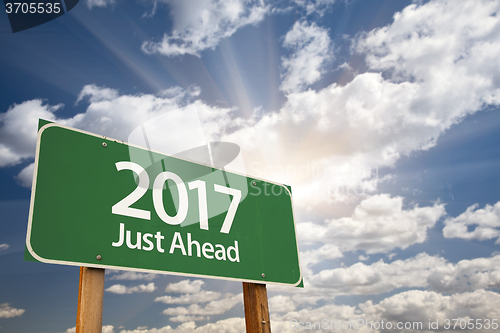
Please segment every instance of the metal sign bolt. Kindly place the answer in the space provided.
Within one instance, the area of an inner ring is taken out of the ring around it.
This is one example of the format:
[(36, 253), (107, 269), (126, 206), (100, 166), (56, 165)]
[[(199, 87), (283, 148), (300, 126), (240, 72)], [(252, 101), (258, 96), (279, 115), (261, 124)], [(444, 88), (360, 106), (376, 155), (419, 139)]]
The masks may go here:
[(265, 274), (263, 273), (260, 275), (264, 278), (265, 278)]
[(262, 324), (266, 324), (266, 321), (262, 321)]
[(101, 260), (102, 256), (101, 258), (101, 255), (97, 255), (96, 258), (97, 260)]
[(254, 180), (252, 184), (255, 185), (256, 185), (256, 182)]
[(107, 147), (107, 143), (105, 142), (103, 142), (102, 145), (103, 147)]

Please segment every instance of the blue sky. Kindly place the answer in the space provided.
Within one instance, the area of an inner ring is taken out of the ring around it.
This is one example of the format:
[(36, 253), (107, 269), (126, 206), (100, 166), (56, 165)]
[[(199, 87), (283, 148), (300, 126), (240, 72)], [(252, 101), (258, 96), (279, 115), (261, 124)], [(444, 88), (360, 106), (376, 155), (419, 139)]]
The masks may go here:
[[(500, 236), (499, 151), (500, 57), (500, 1), (343, 1), (339, 0), (293, 1), (160, 1), (82, 0), (72, 11), (50, 22), (13, 35), (6, 14), (0, 15), (0, 332), (74, 332), (78, 291), (78, 268), (23, 261), (38, 117), (128, 142), (136, 128), (154, 120), (165, 132), (152, 129), (149, 134), (168, 153), (175, 153), (192, 138), (238, 143), (247, 174), (292, 185), (304, 289), (267, 286), (273, 332), (295, 332), (293, 323), (329, 320), (336, 322), (362, 321), (404, 323), (439, 321), (438, 331), (453, 331), (443, 326), (446, 319), (500, 319), (500, 256), (497, 243)], [(244, 328), (241, 282), (107, 271), (105, 286), (103, 332), (139, 333), (176, 332), (241, 332)], [(193, 129), (186, 120), (168, 121), (178, 108), (196, 110), (202, 127)], [(361, 332), (384, 331), (363, 326)]]

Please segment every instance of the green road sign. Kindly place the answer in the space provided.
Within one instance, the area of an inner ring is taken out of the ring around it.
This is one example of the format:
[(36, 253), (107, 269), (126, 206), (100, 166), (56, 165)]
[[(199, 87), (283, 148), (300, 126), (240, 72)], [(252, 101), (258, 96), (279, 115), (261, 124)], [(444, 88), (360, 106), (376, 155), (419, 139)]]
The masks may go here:
[(228, 279), (258, 283), (270, 283), (298, 285), (301, 279), (290, 189), (283, 185), (244, 176), (209, 166), (148, 150), (115, 140), (48, 122), (39, 129), (27, 237), (27, 259), (31, 256), (38, 261), (49, 263)]

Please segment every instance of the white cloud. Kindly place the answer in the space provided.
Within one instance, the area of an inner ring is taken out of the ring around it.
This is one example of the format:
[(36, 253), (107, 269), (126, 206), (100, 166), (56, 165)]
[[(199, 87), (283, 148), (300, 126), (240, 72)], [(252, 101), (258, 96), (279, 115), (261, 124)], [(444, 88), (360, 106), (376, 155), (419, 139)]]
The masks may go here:
[[(375, 305), (370, 301), (359, 305), (360, 308), (368, 318), (372, 319), (376, 318), (394, 322), (419, 322), (423, 323), (423, 327), (428, 329), (429, 318), (432, 321), (439, 320), (439, 331), (450, 331), (442, 327), (446, 318), (450, 320), (452, 329), (455, 323), (451, 319), (464, 319), (466, 323), (469, 318), (473, 319), (474, 324), (476, 324), (475, 318), (489, 318), (491, 319), (500, 317), (500, 311), (496, 305), (500, 303), (500, 294), (494, 292), (482, 290), (477, 290), (473, 292), (457, 294), (446, 296), (434, 292), (426, 291), (413, 290), (397, 294), (385, 299)], [(473, 332), (487, 332), (490, 330), (484, 329), (474, 329)], [(461, 331), (459, 329), (451, 331)]]
[(270, 290), (286, 293), (291, 293), (291, 297), (297, 307), (307, 304), (315, 305), (318, 301), (323, 300), (327, 301), (339, 295), (365, 295), (385, 293), (404, 288), (423, 288), (432, 290), (440, 293), (453, 294), (473, 291), (479, 289), (500, 289), (500, 255), (487, 258), (478, 258), (470, 260), (463, 260), (454, 264), (439, 256), (431, 256), (425, 253), (421, 253), (415, 257), (403, 260), (397, 260), (387, 264), (382, 260), (369, 264), (359, 262), (348, 267), (341, 267), (330, 269), (320, 269), (315, 272), (311, 269), (302, 267), (305, 277), (306, 289), (298, 289), (291, 291), (285, 288), (270, 286)]
[[(163, 314), (172, 316), (169, 320), (176, 322), (182, 322), (208, 320), (210, 315), (217, 315), (222, 314), (234, 307), (237, 304), (242, 302), (242, 294), (237, 295), (227, 294), (221, 299), (221, 293), (217, 292), (201, 290), (201, 286), (205, 283), (201, 280), (183, 280), (177, 283), (169, 284), (166, 288), (166, 292), (175, 293), (185, 293), (177, 297), (167, 295), (155, 298), (155, 302), (162, 302), (166, 304), (192, 304), (187, 307), (182, 307), (168, 308), (163, 311)], [(195, 303), (205, 303), (210, 302), (202, 307)]]
[[(397, 80), (420, 82), (423, 88), (435, 87), (432, 92), (427, 89), (421, 92), (432, 98), (428, 105), (432, 106), (435, 102), (443, 102), (449, 106), (453, 106), (453, 110), (445, 111), (433, 106), (435, 114), (429, 120), (439, 121), (442, 116), (450, 112), (455, 115), (472, 111), (480, 107), (482, 103), (491, 103), (498, 104), (500, 93), (497, 79), (499, 72), (497, 55), (500, 47), (498, 26), (499, 20), (497, 15), (500, 5), (497, 1), (462, 1), (460, 7), (453, 1), (452, 0), (431, 1), (423, 5), (412, 4), (394, 16), (394, 22), (389, 26), (369, 32), (357, 43), (358, 50), (366, 53), (369, 66), (376, 70), (392, 71), (392, 79)], [(444, 95), (447, 91), (451, 96)], [(460, 96), (465, 92), (465, 96)]]
[[(168, 133), (147, 133), (154, 138), (159, 137), (164, 139), (162, 148), (167, 149), (167, 153), (177, 153), (175, 145), (189, 145), (193, 140), (193, 131), (187, 131), (172, 121), (173, 117), (178, 122), (183, 122), (183, 115), (194, 115), (200, 119), (205, 128), (198, 129), (205, 141), (215, 141), (220, 134), (219, 126), (228, 122), (230, 109), (222, 109), (215, 107), (211, 107), (199, 101), (192, 102), (191, 97), (196, 96), (198, 90), (195, 86), (186, 91), (177, 88), (162, 92), (157, 96), (148, 94), (140, 95), (120, 95), (113, 89), (88, 85), (83, 87), (79, 97), (79, 102), (87, 98), (90, 103), (86, 111), (71, 118), (57, 118), (56, 112), (62, 105), (51, 106), (38, 99), (24, 102), (20, 104), (14, 104), (6, 113), (0, 114), (0, 167), (11, 166), (34, 158), (37, 134), (37, 125), (40, 118), (124, 141), (128, 141), (129, 136), (137, 127), (154, 118), (159, 128), (172, 128)], [(16, 178), (23, 186), (31, 186), (33, 165), (27, 165)], [(165, 140), (169, 135), (174, 136), (176, 140)], [(164, 142), (171, 142), (169, 146)], [(185, 109), (179, 110), (187, 105)], [(188, 148), (196, 147), (192, 145)]]
[(88, 0), (86, 1), (88, 9), (90, 10), (94, 7), (99, 7), (103, 8), (108, 6), (114, 4), (115, 1), (113, 0)]
[(222, 295), (218, 292), (201, 290), (197, 292), (190, 294), (185, 294), (178, 297), (169, 296), (169, 295), (158, 297), (155, 300), (155, 302), (162, 302), (166, 304), (187, 304), (200, 303), (212, 301), (217, 299)]
[(187, 293), (185, 294), (193, 293), (197, 293), (201, 291), (201, 287), (204, 283), (204, 281), (200, 280), (196, 280), (192, 281), (188, 279), (176, 283), (172, 283), (168, 284), (165, 290), (166, 292), (171, 293)]
[[(283, 315), (277, 314), (275, 313), (271, 314), (271, 324), (272, 332), (294, 332), (301, 331), (298, 327), (298, 322), (302, 322), (302, 330), (307, 331), (305, 327), (309, 321), (314, 324), (316, 321), (322, 324), (323, 320), (327, 321), (332, 320), (335, 322), (340, 321), (340, 322), (344, 321), (349, 322), (349, 320), (356, 321), (357, 319), (364, 318), (363, 314), (356, 313), (356, 306), (339, 305), (329, 304), (320, 307), (308, 308), (289, 312)], [(317, 325), (315, 330), (322, 331), (330, 331), (329, 327), (323, 330), (319, 330)], [(361, 329), (355, 331), (366, 332), (365, 330)], [(331, 330), (334, 331), (335, 327)], [(296, 320), (297, 324), (294, 324)], [(312, 328), (311, 331), (315, 331)], [(339, 331), (344, 331), (340, 329)]]
[[(356, 201), (375, 191), (379, 181), (377, 168), (392, 167), (401, 156), (433, 146), (440, 135), (467, 115), (482, 109), (487, 104), (497, 105), (500, 100), (500, 68), (496, 50), (500, 50), (500, 37), (496, 25), (500, 19), (500, 15), (494, 15), (497, 6), (489, 2), (464, 1), (460, 7), (454, 2), (439, 1), (412, 5), (396, 16), (392, 24), (357, 38), (355, 50), (366, 54), (369, 69), (377, 72), (361, 73), (343, 87), (333, 84), (319, 91), (294, 92), (287, 95), (287, 101), (278, 112), (255, 116), (253, 120), (229, 119), (230, 110), (211, 107), (199, 101), (192, 104), (201, 109), (210, 120), (204, 126), (211, 136), (240, 145), (245, 160), (252, 161), (251, 173), (291, 185), (294, 189), (294, 196), (300, 208), (313, 208), (323, 216), (330, 214), (330, 209), (322, 207), (336, 201)], [(125, 141), (134, 128), (159, 114), (179, 108), (178, 99), (150, 95), (118, 96), (111, 90), (86, 86), (81, 95), (88, 95), (90, 104), (85, 113), (59, 122)], [(2, 115), (0, 131), (0, 166), (12, 165), (33, 156), (37, 117), (9, 111), (22, 105), (16, 105)], [(179, 23), (176, 31), (184, 31), (194, 24), (202, 31), (206, 31), (186, 18), (193, 6), (178, 1)], [(23, 102), (33, 104), (29, 109), (55, 119), (54, 109), (38, 100)], [(207, 3), (199, 6), (200, 13), (206, 10), (208, 19), (219, 4)], [(239, 16), (239, 2), (235, 2), (234, 18)], [(11, 126), (5, 125), (11, 117), (19, 121)], [(199, 19), (194, 15), (193, 22)]]
[(291, 55), (286, 58), (282, 58), (282, 65), (285, 71), (280, 89), (287, 93), (301, 91), (307, 86), (319, 80), (322, 73), (322, 68), (326, 62), (333, 59), (330, 39), (328, 35), (328, 30), (317, 26), (315, 23), (309, 24), (305, 21), (301, 22), (297, 21), (289, 32), (285, 35), (283, 46), (293, 50)]
[(210, 318), (208, 317), (197, 316), (185, 315), (180, 315), (173, 317), (169, 318), (170, 321), (175, 322), (187, 322), (202, 321), (207, 320)]
[[(325, 244), (320, 247), (316, 249), (301, 251), (299, 253), (302, 272), (304, 275), (308, 275), (312, 274), (311, 267), (312, 266), (325, 260), (330, 260), (337, 259), (343, 257), (343, 255), (341, 251), (337, 245), (329, 244)], [(297, 232), (300, 238), (302, 228), (297, 228)], [(296, 225), (299, 226), (303, 225), (303, 223)]]
[(109, 88), (103, 87), (99, 87), (93, 84), (89, 85), (85, 85), (77, 97), (76, 103), (78, 103), (88, 96), (89, 102), (93, 103), (112, 100), (118, 98), (119, 95), (117, 90)]
[(349, 267), (343, 267), (332, 269), (323, 270), (309, 277), (305, 280), (314, 287), (333, 295), (364, 294), (376, 294), (390, 291), (396, 289), (406, 287), (424, 287), (428, 286), (427, 279), (433, 269), (446, 263), (445, 259), (432, 256), (422, 253), (413, 258), (386, 263), (381, 260), (370, 265), (362, 263), (357, 263)]
[(2, 303), (4, 304), (0, 304), (0, 318), (10, 318), (20, 316), (26, 311), (23, 309), (17, 309), (10, 306), (9, 303)]
[(273, 297), (269, 298), (268, 302), (269, 306), (269, 312), (272, 313), (288, 312), (293, 311), (296, 309), (296, 305), (292, 298), (289, 296), (278, 295)]
[[(493, 206), (488, 204), (484, 208), (478, 209), (479, 205), (477, 204), (468, 207), (466, 211), (457, 217), (449, 217), (444, 222), (443, 234), (445, 238), (460, 238), (470, 240), (477, 240), (481, 241), (498, 237), (500, 236), (500, 202), (498, 202)], [(469, 226), (475, 226), (473, 230), (469, 231)], [(498, 245), (500, 238), (496, 242)]]
[(0, 167), (11, 166), (20, 163), (22, 160), (34, 157), (37, 132), (38, 119), (40, 118), (52, 121), (56, 119), (55, 112), (60, 109), (62, 105), (49, 106), (39, 99), (34, 100), (26, 101), (20, 104), (15, 104), (8, 109), (6, 113), (0, 114)]
[[(379, 332), (383, 331), (412, 332), (418, 331), (427, 332), (432, 332), (435, 330), (429, 330), (429, 321), (439, 321), (439, 331), (448, 332), (457, 332), (461, 330), (453, 330), (453, 319), (461, 319), (466, 322), (470, 318), (476, 323), (475, 318), (490, 318), (490, 329), (474, 329), (473, 332), (491, 332), (491, 319), (499, 317), (500, 311), (497, 305), (500, 300), (500, 295), (494, 292), (481, 290), (448, 296), (434, 292), (415, 290), (411, 290), (394, 295), (384, 299), (377, 304), (370, 301), (353, 306), (329, 304), (319, 307), (304, 309), (287, 313), (283, 315), (273, 314), (271, 318), (272, 331), (281, 333), (288, 332), (296, 332), (298, 322), (302, 322), (302, 328), (309, 323), (318, 325), (323, 327), (324, 331), (348, 331), (355, 330), (359, 332)], [(396, 329), (398, 321), (403, 328), (405, 324), (416, 329)], [(445, 319), (450, 319), (451, 328), (445, 329), (443, 325)], [(380, 330), (382, 320), (387, 328), (391, 322), (392, 329)], [(345, 330), (340, 329), (343, 323)], [(375, 328), (370, 330), (370, 326)]]
[(34, 167), (34, 163), (31, 163), (22, 170), (16, 177), (17, 180), (21, 186), (26, 187), (30, 187), (32, 186), (33, 178)]
[(7, 250), (10, 246), (8, 244), (4, 243), (5, 244), (0, 244), (0, 251), (5, 250)]
[(431, 269), (427, 280), (431, 289), (444, 293), (453, 293), (469, 291), (477, 289), (487, 289), (491, 288), (500, 289), (500, 255), (489, 258), (478, 258), (470, 260), (463, 260), (455, 264), (447, 264)]
[[(405, 249), (411, 245), (424, 242), (427, 237), (427, 230), (433, 227), (440, 217), (445, 214), (444, 205), (437, 203), (429, 207), (420, 207), (416, 205), (409, 209), (403, 209), (403, 197), (397, 197), (391, 198), (388, 194), (379, 194), (365, 199), (354, 209), (353, 216), (330, 220), (323, 224), (308, 222), (300, 223), (296, 226), (299, 240), (307, 242), (317, 242), (335, 244), (343, 251), (350, 251), (363, 250), (369, 254), (380, 252), (387, 252), (397, 248)], [(336, 247), (331, 250), (337, 251)], [(333, 256), (338, 257), (338, 254)]]
[(404, 260), (397, 260), (387, 264), (382, 260), (371, 264), (357, 263), (351, 266), (320, 270), (317, 274), (307, 270), (305, 279), (309, 289), (307, 293), (297, 292), (292, 298), (300, 303), (307, 301), (307, 296), (316, 301), (320, 299), (330, 299), (338, 295), (369, 294), (378, 294), (402, 288), (427, 288), (442, 293), (460, 293), (479, 289), (500, 288), (500, 255), (489, 258), (478, 258), (470, 260), (462, 260), (455, 264), (447, 262), (444, 258), (421, 253), (415, 257)]
[(124, 271), (117, 274), (111, 276), (110, 280), (143, 280), (150, 281), (154, 279), (159, 275), (155, 274), (147, 273), (143, 273), (128, 271)]
[[(358, 199), (375, 190), (378, 179), (371, 171), (383, 167), (392, 167), (401, 156), (432, 147), (440, 135), (467, 115), (483, 109), (485, 105), (499, 105), (500, 99), (500, 68), (497, 55), (500, 51), (500, 30), (496, 28), (500, 19), (496, 12), (498, 5), (493, 2), (464, 1), (459, 7), (452, 1), (432, 1), (422, 5), (412, 4), (396, 16), (392, 24), (358, 37), (355, 43), (355, 51), (365, 55), (370, 72), (356, 75), (352, 81), (343, 86), (333, 84), (319, 91), (306, 91), (290, 93), (285, 104), (279, 112), (258, 117), (255, 122), (240, 128), (223, 139), (241, 145), (247, 159), (254, 161), (254, 172), (269, 170), (269, 178), (292, 185), (297, 201), (306, 207), (313, 207), (334, 201)], [(301, 168), (308, 172), (297, 173)]]
[(229, 37), (242, 27), (251, 24), (257, 24), (262, 20), (269, 9), (262, 0), (233, 0), (229, 1), (209, 0), (197, 1), (195, 5), (190, 1), (162, 0), (170, 6), (169, 7), (174, 26), (171, 34), (164, 34), (163, 39), (159, 42), (148, 41), (142, 44), (142, 50), (147, 53), (158, 53), (170, 56), (189, 54), (198, 56), (202, 50), (215, 48), (222, 39)]
[(336, 2), (334, 1), (336, 0), (293, 0), (298, 6), (303, 7), (306, 11), (307, 15), (314, 14), (319, 14), (321, 17), (327, 9)]
[(145, 329), (141, 327), (139, 327), (134, 330), (121, 330), (120, 333), (169, 333), (188, 332), (192, 332), (192, 330), (197, 326), (192, 322), (188, 322), (180, 325), (176, 328), (174, 330), (171, 326), (167, 326), (160, 328)]
[(198, 316), (219, 315), (224, 313), (231, 309), (238, 304), (243, 303), (243, 298), (242, 294), (235, 295), (227, 294), (221, 299), (209, 302), (205, 307), (201, 307), (197, 304), (193, 304), (187, 307), (182, 307), (168, 308), (163, 311), (163, 315), (176, 316), (182, 316), (193, 315)]
[[(106, 326), (102, 326), (102, 333), (114, 333), (114, 327), (111, 325), (104, 325)], [(76, 331), (76, 327), (71, 328), (67, 329), (64, 333), (75, 333)]]
[(129, 330), (123, 330), (119, 333), (182, 333), (180, 332), (191, 333), (240, 333), (245, 331), (245, 322), (243, 318), (229, 318), (227, 319), (221, 320), (214, 323), (209, 323), (203, 326), (197, 327), (194, 322), (186, 322), (180, 325), (174, 329), (169, 326), (167, 326), (160, 328), (143, 329)]
[(106, 289), (105, 290), (105, 291), (117, 294), (122, 294), (141, 293), (145, 292), (150, 293), (157, 289), (156, 288), (153, 282), (150, 283), (146, 285), (142, 284), (137, 286), (127, 287), (123, 285), (119, 284), (114, 285)]

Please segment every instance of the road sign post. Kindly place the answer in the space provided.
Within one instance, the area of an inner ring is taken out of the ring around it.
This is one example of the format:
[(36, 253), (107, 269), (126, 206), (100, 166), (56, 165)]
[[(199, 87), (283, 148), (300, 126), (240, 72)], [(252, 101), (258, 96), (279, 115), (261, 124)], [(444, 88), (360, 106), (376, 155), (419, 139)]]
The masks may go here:
[(76, 333), (97, 333), (102, 331), (103, 302), (105, 271), (106, 270), (98, 268), (80, 267), (80, 276), (78, 302), (76, 324)]
[(243, 282), (244, 309), (245, 315), (246, 333), (271, 333), (271, 325), (269, 315), (267, 294), (266, 285), (262, 284), (249, 283)]

